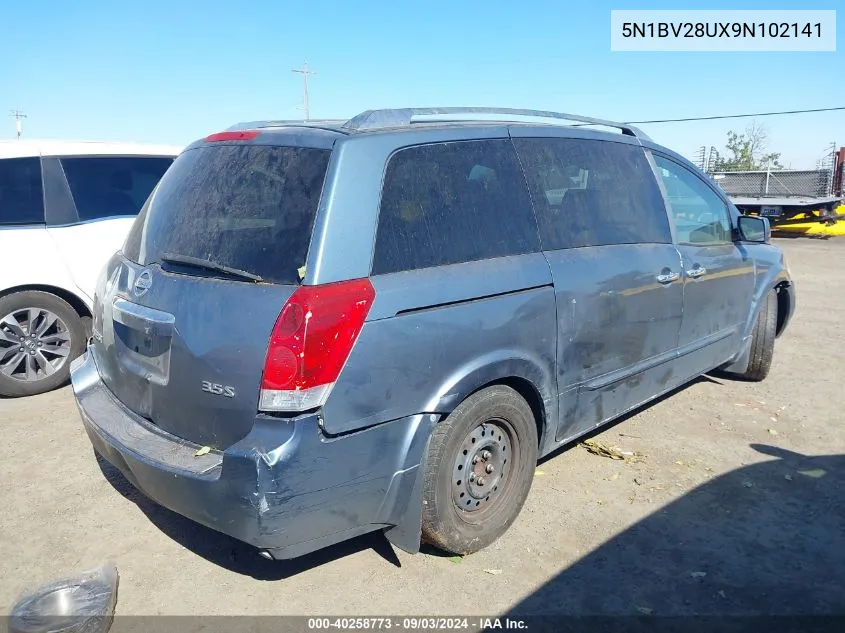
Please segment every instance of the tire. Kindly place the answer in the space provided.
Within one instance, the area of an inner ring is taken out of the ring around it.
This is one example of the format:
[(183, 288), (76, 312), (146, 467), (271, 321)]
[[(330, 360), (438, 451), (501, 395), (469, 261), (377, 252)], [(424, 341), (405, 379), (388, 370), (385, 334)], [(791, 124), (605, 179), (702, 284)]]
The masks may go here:
[[(24, 291), (0, 297), (0, 396), (15, 397), (33, 395), (47, 392), (68, 383), (71, 361), (80, 355), (84, 349), (86, 339), (84, 322), (71, 305), (55, 295), (38, 291)], [(32, 341), (28, 318), (30, 314), (36, 315), (34, 319), (36, 338)], [(36, 331), (45, 326), (41, 334)], [(27, 350), (34, 353), (27, 357)], [(23, 343), (19, 338), (25, 334)]]
[(474, 553), (491, 544), (507, 531), (522, 509), (530, 489), (538, 456), (538, 436), (535, 418), (529, 404), (511, 387), (496, 385), (477, 392), (465, 400), (442, 422), (435, 427), (430, 440), (424, 475), (422, 518), (422, 541), (446, 551), (462, 555)]
[(778, 302), (776, 290), (771, 290), (767, 296), (765, 303), (761, 308), (752, 335), (749, 362), (746, 371), (738, 376), (746, 380), (758, 382), (763, 380), (768, 376), (772, 363), (777, 324)]

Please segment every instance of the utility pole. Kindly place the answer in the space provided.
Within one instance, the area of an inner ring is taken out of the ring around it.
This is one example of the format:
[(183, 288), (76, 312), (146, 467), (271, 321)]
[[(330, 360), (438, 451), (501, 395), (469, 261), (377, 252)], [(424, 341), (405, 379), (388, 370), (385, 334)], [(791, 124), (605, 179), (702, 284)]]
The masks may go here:
[(302, 74), (303, 78), (303, 101), (302, 108), (305, 113), (305, 120), (309, 120), (310, 116), (308, 85), (308, 79), (309, 75), (315, 75), (317, 72), (308, 70), (308, 64), (306, 60), (302, 68), (296, 69), (292, 69), (292, 72)]
[(10, 116), (15, 118), (16, 122), (16, 136), (17, 140), (20, 140), (22, 133), (22, 119), (27, 118), (27, 115), (23, 113), (20, 109), (14, 109), (10, 111)]
[(720, 159), (718, 150), (713, 146), (711, 146), (708, 155), (706, 172), (709, 174), (713, 173), (719, 167)]
[(834, 141), (825, 148), (823, 155), (816, 161), (816, 170), (823, 170), (831, 168), (831, 165), (834, 161), (836, 149), (836, 143)]
[(827, 148), (822, 168), (827, 170), (829, 174), (828, 184), (826, 194), (829, 196), (833, 194), (834, 188), (834, 183), (836, 175), (836, 159), (837, 155), (836, 150), (836, 142), (832, 142), (828, 150)]
[(706, 170), (706, 146), (701, 146), (696, 156), (697, 161), (697, 165), (702, 171)]

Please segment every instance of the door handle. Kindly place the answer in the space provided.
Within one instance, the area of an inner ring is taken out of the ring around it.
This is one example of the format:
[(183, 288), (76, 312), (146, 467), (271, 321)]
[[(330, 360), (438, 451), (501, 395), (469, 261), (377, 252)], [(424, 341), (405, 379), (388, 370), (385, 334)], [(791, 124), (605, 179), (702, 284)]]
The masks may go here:
[(693, 278), (697, 278), (702, 276), (706, 274), (706, 268), (698, 266), (686, 271), (688, 277)]
[(676, 272), (668, 272), (657, 275), (657, 281), (662, 284), (667, 284), (677, 280), (680, 278), (680, 274)]

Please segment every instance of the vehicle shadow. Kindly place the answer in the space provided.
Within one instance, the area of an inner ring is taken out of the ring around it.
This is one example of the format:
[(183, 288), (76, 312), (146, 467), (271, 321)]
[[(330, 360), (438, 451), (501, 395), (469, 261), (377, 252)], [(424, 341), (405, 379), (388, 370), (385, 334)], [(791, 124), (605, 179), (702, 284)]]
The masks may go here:
[[(705, 483), (621, 533), (556, 576), (508, 610), (507, 617), (547, 615), (555, 618), (532, 624), (530, 630), (712, 630), (786, 630), (787, 617), (762, 620), (744, 616), (791, 616), (792, 630), (820, 630), (819, 621), (799, 620), (811, 616), (839, 616), (838, 626), (845, 623), (845, 506), (842, 502), (842, 491), (845, 487), (845, 455), (809, 457), (772, 446), (752, 445), (753, 449), (774, 459), (737, 469)], [(590, 616), (602, 616), (598, 622)]]
[(262, 558), (254, 547), (192, 521), (154, 502), (134, 487), (121, 472), (94, 451), (99, 466), (106, 480), (123, 496), (134, 503), (155, 526), (174, 541), (201, 557), (228, 570), (260, 580), (272, 581), (285, 579), (305, 571), (370, 548), (391, 564), (400, 567), (400, 562), (393, 549), (381, 532), (367, 534), (305, 556), (291, 560), (273, 561)]

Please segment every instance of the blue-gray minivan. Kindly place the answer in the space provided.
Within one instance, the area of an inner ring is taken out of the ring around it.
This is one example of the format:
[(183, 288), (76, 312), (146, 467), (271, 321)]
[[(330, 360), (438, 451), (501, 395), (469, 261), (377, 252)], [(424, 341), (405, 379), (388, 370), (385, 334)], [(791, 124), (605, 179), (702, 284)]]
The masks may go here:
[(93, 448), (155, 502), (202, 524), (251, 544), (269, 559), (292, 558), (379, 529), (398, 547), (416, 553), (422, 541), (459, 555), (475, 552), (495, 541), (514, 522), (528, 494), (538, 458), (715, 368), (752, 382), (767, 377), (775, 343), (795, 311), (793, 283), (765, 219), (741, 215), (721, 190), (691, 163), (626, 124), (557, 113), (485, 108), (433, 108), (368, 111), (348, 121), (246, 123), (195, 142), (179, 156), (149, 197), (123, 247), (104, 268), (96, 289), (91, 340), (71, 371), (74, 394)]

